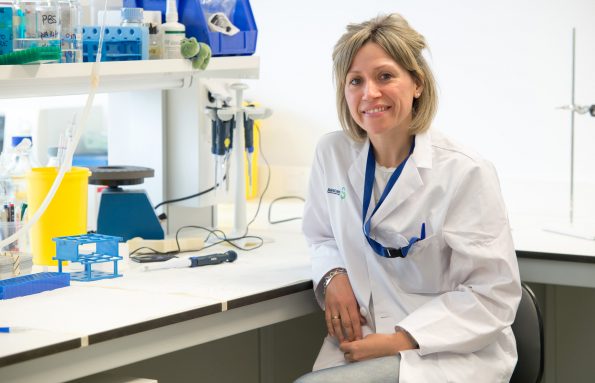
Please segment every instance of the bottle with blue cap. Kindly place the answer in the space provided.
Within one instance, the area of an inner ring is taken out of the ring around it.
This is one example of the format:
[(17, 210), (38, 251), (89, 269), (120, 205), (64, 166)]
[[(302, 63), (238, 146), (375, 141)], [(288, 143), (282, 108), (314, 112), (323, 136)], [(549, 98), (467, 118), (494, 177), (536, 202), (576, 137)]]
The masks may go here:
[(143, 22), (143, 8), (126, 7), (128, 8), (122, 8), (121, 15), (121, 26), (132, 26), (143, 27), (143, 26), (148, 28)]

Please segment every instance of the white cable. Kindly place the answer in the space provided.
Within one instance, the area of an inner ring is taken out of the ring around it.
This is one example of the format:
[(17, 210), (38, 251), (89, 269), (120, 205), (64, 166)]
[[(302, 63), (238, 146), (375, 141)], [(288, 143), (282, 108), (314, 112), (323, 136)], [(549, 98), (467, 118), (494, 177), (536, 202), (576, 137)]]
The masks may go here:
[[(22, 232), (26, 233), (38, 221), (49, 205), (61, 183), (66, 172), (71, 168), (73, 156), (81, 136), (93, 103), (94, 97), (100, 80), (99, 71), (105, 23), (105, 16), (101, 24), (98, 48), (96, 59), (91, 68), (90, 86), (90, 90), (83, 109), (83, 113), (77, 118), (73, 138), (67, 145), (66, 153), (60, 167), (57, 175), (48, 193), (40, 206), (27, 223), (13, 234), (6, 238), (0, 241), (0, 250), (20, 238)], [(104, 16), (107, 9), (107, 0), (104, 5)]]

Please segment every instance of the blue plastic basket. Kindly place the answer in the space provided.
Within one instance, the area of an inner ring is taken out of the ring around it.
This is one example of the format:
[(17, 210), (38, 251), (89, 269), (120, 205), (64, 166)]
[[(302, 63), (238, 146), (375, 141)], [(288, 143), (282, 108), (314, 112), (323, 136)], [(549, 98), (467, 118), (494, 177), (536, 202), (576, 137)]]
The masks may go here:
[(70, 275), (67, 273), (43, 272), (2, 280), (0, 280), (0, 299), (7, 299), (34, 294), (41, 292), (68, 286), (70, 285)]
[[(104, 36), (101, 61), (123, 61), (148, 60), (149, 35), (148, 29), (143, 27), (121, 26), (105, 26)], [(95, 62), (99, 44), (100, 26), (85, 26), (83, 29), (83, 62)]]
[[(186, 26), (186, 37), (194, 37), (199, 41), (208, 44), (211, 48), (213, 56), (251, 55), (255, 53), (258, 32), (250, 4), (248, 0), (237, 0), (235, 9), (232, 14), (232, 18), (231, 22), (240, 30), (236, 35), (230, 36), (217, 32), (213, 32), (209, 31), (203, 11), (200, 4), (200, 0), (177, 0), (177, 5), (180, 22)], [(146, 10), (162, 11), (162, 21), (165, 21), (166, 4), (166, 0), (123, 0), (124, 7), (140, 7)]]

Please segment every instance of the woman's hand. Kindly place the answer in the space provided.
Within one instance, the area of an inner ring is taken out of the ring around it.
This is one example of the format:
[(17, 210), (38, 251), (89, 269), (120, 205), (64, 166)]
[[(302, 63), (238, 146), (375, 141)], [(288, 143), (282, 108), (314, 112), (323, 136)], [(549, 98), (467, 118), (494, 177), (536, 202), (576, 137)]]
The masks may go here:
[(339, 274), (334, 277), (326, 288), (325, 297), (325, 317), (329, 335), (336, 337), (340, 343), (347, 341), (354, 341), (362, 338), (362, 332), (361, 325), (366, 323), (365, 318), (360, 315), (359, 308), (350, 283), (347, 274)]
[(417, 348), (413, 340), (403, 332), (396, 332), (391, 334), (370, 334), (363, 339), (350, 342), (344, 342), (340, 344), (340, 348), (344, 353), (345, 359), (351, 362), (359, 361), (386, 356), (395, 355), (401, 351)]

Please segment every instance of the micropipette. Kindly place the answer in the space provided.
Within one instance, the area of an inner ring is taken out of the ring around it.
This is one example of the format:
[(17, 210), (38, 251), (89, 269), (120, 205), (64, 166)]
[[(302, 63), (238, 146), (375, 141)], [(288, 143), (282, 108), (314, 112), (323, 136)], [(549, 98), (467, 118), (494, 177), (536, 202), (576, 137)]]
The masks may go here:
[(244, 120), (245, 144), (245, 148), (246, 152), (248, 175), (249, 185), (250, 189), (252, 186), (252, 158), (254, 150), (253, 138), (253, 134), (254, 120), (246, 116)]

